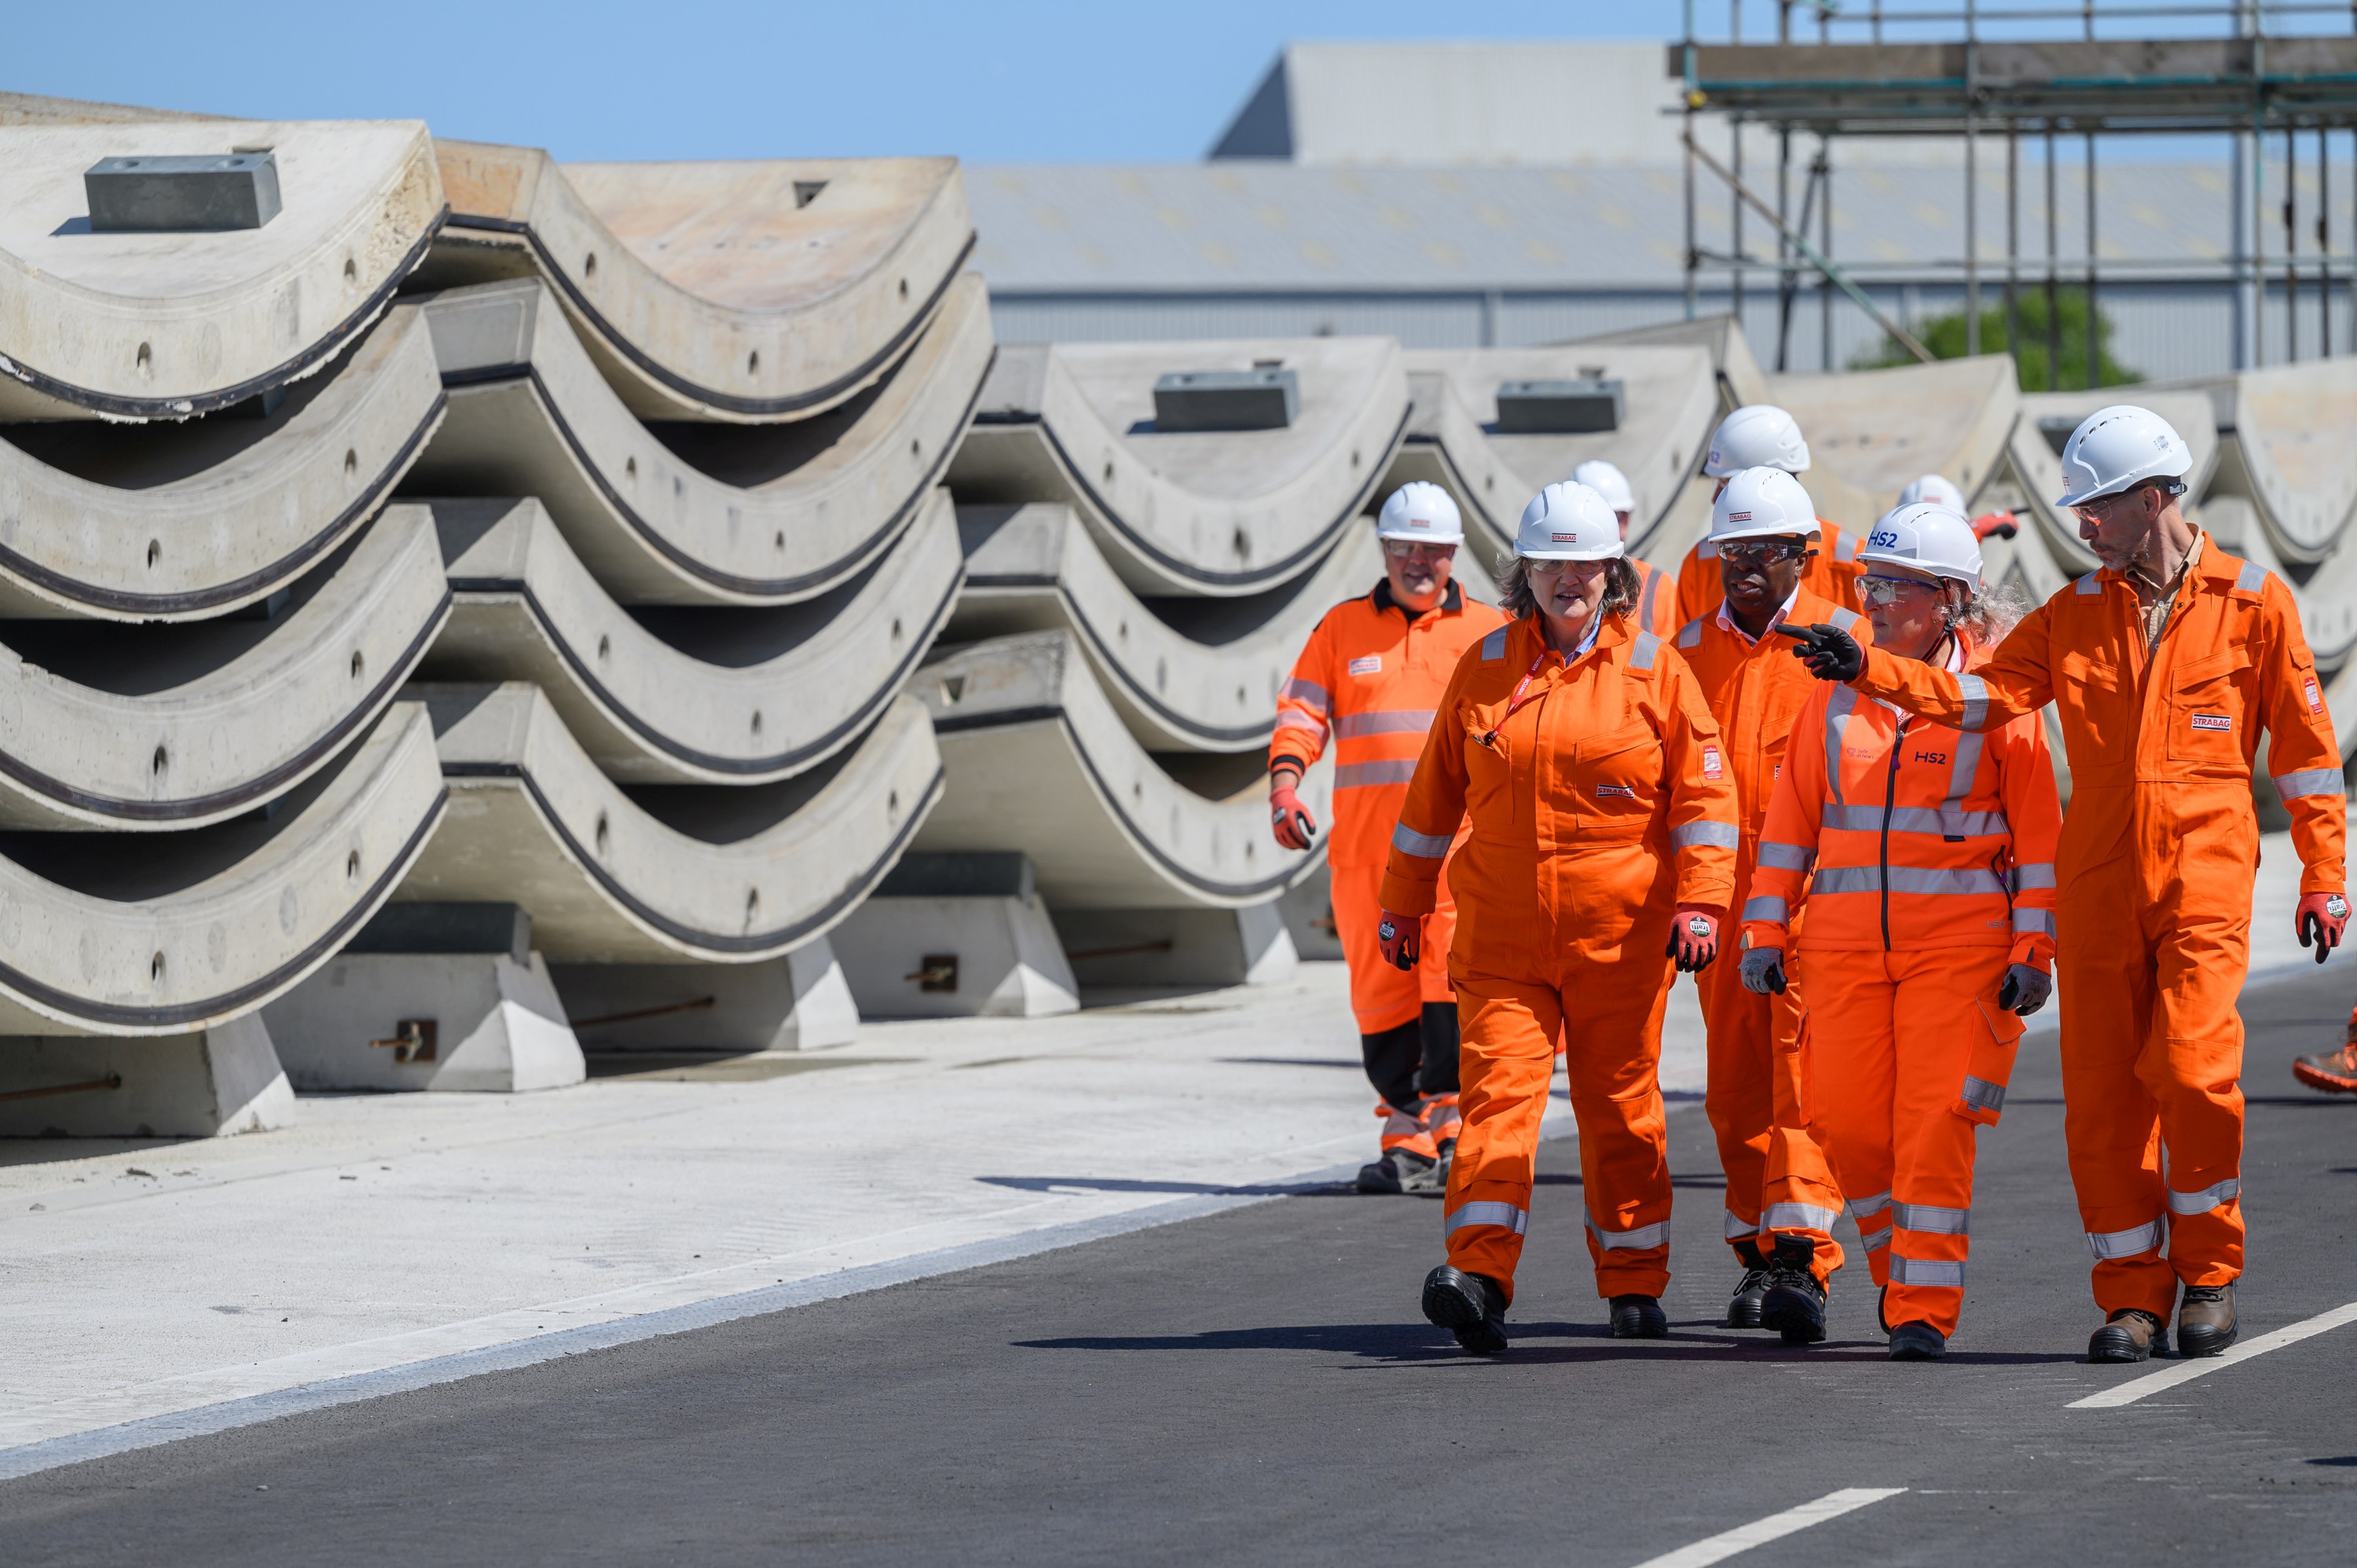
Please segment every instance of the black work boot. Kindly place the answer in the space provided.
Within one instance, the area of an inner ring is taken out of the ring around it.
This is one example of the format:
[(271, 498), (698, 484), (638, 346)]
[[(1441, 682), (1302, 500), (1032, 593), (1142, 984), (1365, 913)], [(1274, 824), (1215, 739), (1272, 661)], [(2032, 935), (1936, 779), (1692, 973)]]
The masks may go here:
[(1726, 1327), (1756, 1329), (1762, 1326), (1762, 1300), (1767, 1287), (1768, 1269), (1756, 1242), (1748, 1240), (1737, 1244), (1736, 1249), (1745, 1261), (1746, 1268), (1729, 1302), (1725, 1321)]
[(1468, 1273), (1446, 1264), (1436, 1267), (1426, 1277), (1422, 1293), (1422, 1309), (1430, 1322), (1451, 1330), (1462, 1349), (1470, 1354), (1494, 1357), (1504, 1352), (1509, 1345), (1502, 1329), (1507, 1303), (1501, 1287), (1488, 1276)]
[(1356, 1190), (1362, 1194), (1399, 1194), (1438, 1190), (1444, 1178), (1437, 1161), (1404, 1147), (1387, 1151), (1377, 1160), (1361, 1167), (1356, 1179)]
[(1812, 1238), (1786, 1234), (1778, 1236), (1774, 1254), (1770, 1261), (1761, 1305), (1761, 1325), (1779, 1331), (1786, 1344), (1812, 1344), (1826, 1337), (1825, 1318), (1826, 1292), (1814, 1277), (1812, 1267), (1814, 1247)]
[(1894, 1360), (1938, 1360), (1945, 1358), (1945, 1337), (1929, 1325), (1919, 1322), (1909, 1322), (1889, 1332), (1889, 1358)]
[(2121, 1363), (2142, 1362), (2154, 1354), (2168, 1354), (2168, 1330), (2161, 1318), (2138, 1309), (2123, 1309), (2112, 1314), (2106, 1323), (2090, 1337), (2087, 1359), (2092, 1363)]
[(1636, 1294), (1611, 1296), (1609, 1331), (1615, 1338), (1666, 1338), (1668, 1330), (1666, 1316), (1656, 1297)]
[(2217, 1286), (2185, 1286), (2178, 1315), (2178, 1346), (2179, 1356), (2190, 1358), (2218, 1355), (2234, 1343), (2239, 1331), (2233, 1283)]

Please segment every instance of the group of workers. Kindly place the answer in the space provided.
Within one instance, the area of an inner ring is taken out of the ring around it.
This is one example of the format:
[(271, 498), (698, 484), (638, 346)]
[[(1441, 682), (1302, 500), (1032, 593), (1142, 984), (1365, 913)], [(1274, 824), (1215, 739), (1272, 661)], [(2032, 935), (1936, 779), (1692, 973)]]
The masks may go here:
[[(2239, 1015), (2259, 834), (2248, 781), (2261, 731), (2304, 870), (2294, 927), (2321, 962), (2345, 928), (2343, 777), (2330, 722), (2288, 590), (2184, 519), (2188, 446), (2158, 415), (2123, 404), (2091, 414), (2063, 449), (2067, 507), (2101, 566), (2026, 612), (1984, 584), (1982, 540), (2013, 531), (2007, 513), (1971, 519), (1954, 485), (1926, 475), (1859, 541), (1819, 518), (1803, 484), (1809, 447), (1785, 410), (1753, 404), (1720, 423), (1702, 470), (1717, 482), (1708, 532), (1674, 577), (1627, 554), (1634, 497), (1618, 468), (1591, 461), (1530, 500), (1491, 608), (1451, 581), (1463, 524), (1446, 489), (1413, 482), (1381, 509), (1385, 580), (1326, 615), (1283, 690), (1271, 756), (1273, 831), (1302, 849), (1318, 832), (1296, 787), (1333, 742), (1332, 908), (1383, 1132), (1362, 1192), (1442, 1191), (1447, 1258), (1424, 1282), (1423, 1311), (1474, 1355), (1500, 1354), (1529, 1218), (1541, 1122), (1559, 1057), (1577, 1122), (1587, 1247), (1615, 1337), (1662, 1337), (1672, 1191), (1657, 1060), (1674, 974), (1695, 973), (1707, 1034), (1706, 1106), (1724, 1172), (1725, 1238), (1737, 1256), (1726, 1325), (1822, 1340), (1843, 1211), (1855, 1220), (1894, 1359), (1940, 1359), (1957, 1326), (1968, 1257), (1976, 1129), (1997, 1122), (2024, 1020), (2060, 988), (2066, 1144), (2102, 1314), (2088, 1359), (2132, 1362), (2166, 1350), (2214, 1355), (2234, 1342), (2243, 1250)], [(2073, 809), (2064, 820), (2040, 711), (2055, 706), (2071, 768)]]

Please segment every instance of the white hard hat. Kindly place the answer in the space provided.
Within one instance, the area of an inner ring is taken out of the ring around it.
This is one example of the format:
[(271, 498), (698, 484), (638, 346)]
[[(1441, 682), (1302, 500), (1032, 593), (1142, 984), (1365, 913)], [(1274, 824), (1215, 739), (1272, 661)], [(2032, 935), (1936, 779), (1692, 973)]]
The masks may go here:
[(1714, 503), (1709, 535), (1712, 545), (1738, 539), (1818, 534), (1820, 529), (1811, 499), (1797, 479), (1780, 467), (1752, 467), (1733, 474)]
[(1792, 416), (1781, 408), (1763, 403), (1740, 407), (1723, 419), (1713, 435), (1703, 471), (1707, 477), (1725, 478), (1749, 467), (1769, 467), (1797, 474), (1811, 467), (1809, 449)]
[(1572, 482), (1584, 485), (1597, 492), (1616, 513), (1635, 511), (1635, 499), (1627, 478), (1614, 464), (1599, 459), (1591, 459), (1578, 464), (1570, 476)]
[(2132, 405), (2112, 405), (2095, 412), (2080, 424), (2065, 446), (2061, 460), (2067, 489), (2058, 504), (2069, 508), (2099, 497), (2120, 492), (2145, 479), (2180, 478), (2194, 466), (2190, 450), (2174, 428), (2152, 411)]
[(1379, 514), (1376, 531), (1379, 539), (1415, 541), (1437, 544), (1462, 544), (1465, 539), (1458, 507), (1445, 489), (1428, 481), (1412, 481), (1401, 487), (1385, 500)]
[(1966, 500), (1959, 488), (1939, 474), (1927, 474), (1908, 485), (1898, 496), (1897, 507), (1902, 507), (1920, 502), (1934, 503), (1962, 515), (1966, 510)]
[(1857, 553), (1859, 562), (1889, 564), (1959, 581), (1978, 592), (1983, 583), (1983, 564), (1977, 538), (1962, 510), (1934, 502), (1916, 502), (1899, 505), (1876, 522)]
[(1587, 485), (1570, 480), (1549, 485), (1527, 504), (1522, 515), (1515, 547), (1516, 555), (1527, 560), (1590, 561), (1620, 558), (1624, 553), (1618, 517), (1604, 498)]

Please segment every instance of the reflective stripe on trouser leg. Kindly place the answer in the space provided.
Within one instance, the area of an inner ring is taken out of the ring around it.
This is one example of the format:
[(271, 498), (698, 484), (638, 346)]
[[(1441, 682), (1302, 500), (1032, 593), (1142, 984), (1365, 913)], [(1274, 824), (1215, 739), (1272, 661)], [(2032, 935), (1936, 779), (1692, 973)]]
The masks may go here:
[(1822, 1283), (1844, 1264), (1844, 1250), (1831, 1230), (1844, 1206), (1840, 1187), (1812, 1121), (1803, 1078), (1812, 1025), (1800, 1005), (1806, 993), (1806, 975), (1817, 961), (1813, 954), (1794, 954), (1792, 967), (1792, 991), (1769, 999), (1773, 1033), (1771, 1047), (1771, 1119), (1762, 1190), (1761, 1246), (1772, 1251), (1777, 1233), (1804, 1236), (1812, 1241), (1812, 1271)]
[(1561, 1001), (1551, 987), (1491, 981), (1477, 989), (1460, 988), (1459, 1125), (1444, 1207), (1448, 1262), (1461, 1270), (1496, 1279), (1511, 1301), (1532, 1197), (1536, 1147), (1552, 1073), (1554, 1040), (1560, 1026)]
[[(1889, 1261), (1889, 1283), (1894, 1288), (1903, 1286), (1915, 1290), (1930, 1289), (1960, 1291), (1964, 1288), (1966, 1264), (1963, 1260), (1914, 1259), (1894, 1250)], [(1902, 1316), (1903, 1309), (1886, 1303), (1886, 1314), (1894, 1327), (1902, 1322), (1918, 1320), (1910, 1316)]]
[[(1705, 1101), (1725, 1179), (1724, 1208), (1730, 1218), (1727, 1240), (1753, 1244), (1767, 1184), (1770, 1132), (1774, 1118), (1775, 1036), (1778, 1015), (1770, 1002), (1783, 1003), (1787, 1018), (1795, 1011), (1790, 1001), (1751, 993), (1741, 984), (1738, 966), (1716, 963), (1695, 977), (1706, 1028), (1706, 1079)], [(1738, 886), (1738, 906), (1747, 889)]]
[(1631, 956), (1606, 965), (1567, 960), (1562, 972), (1563, 993), (1579, 1000), (1566, 1027), (1566, 1064), (1569, 1092), (1579, 1132), (1578, 1151), (1587, 1221), (1586, 1237), (1600, 1296), (1632, 1294), (1660, 1296), (1667, 1286), (1671, 1197), (1665, 1116), (1657, 1079), (1660, 1027), (1673, 971), (1657, 945), (1630, 948)]

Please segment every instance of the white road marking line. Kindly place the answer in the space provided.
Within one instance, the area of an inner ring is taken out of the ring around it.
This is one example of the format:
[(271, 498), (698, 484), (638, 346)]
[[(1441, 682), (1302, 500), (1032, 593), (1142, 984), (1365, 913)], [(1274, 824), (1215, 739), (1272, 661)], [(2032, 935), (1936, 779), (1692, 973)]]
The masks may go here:
[(2217, 1356), (2185, 1360), (2069, 1403), (2068, 1409), (2111, 1408), (2123, 1407), (2221, 1369), (2285, 1347), (2357, 1320), (2357, 1303), (2352, 1303), (2246, 1341), (2241, 1342)]
[(1906, 1491), (1906, 1487), (1862, 1487), (1840, 1489), (1816, 1499), (1645, 1561), (1636, 1568), (1705, 1568), (1744, 1552)]

